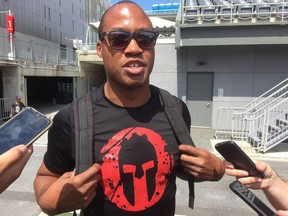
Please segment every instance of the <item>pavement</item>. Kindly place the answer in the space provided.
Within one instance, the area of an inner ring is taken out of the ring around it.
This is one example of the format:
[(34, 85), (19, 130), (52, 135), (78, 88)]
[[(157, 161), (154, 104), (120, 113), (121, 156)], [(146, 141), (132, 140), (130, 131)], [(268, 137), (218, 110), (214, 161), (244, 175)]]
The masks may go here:
[[(202, 215), (213, 216), (243, 216), (258, 215), (230, 190), (228, 186), (235, 178), (225, 175), (219, 182), (206, 182), (196, 183), (195, 188), (196, 199), (195, 202), (195, 207), (192, 211), (187, 205), (188, 199), (187, 182), (177, 179), (176, 208), (176, 216)], [(34, 152), (21, 175), (7, 190), (0, 195), (0, 215), (7, 216), (46, 216), (41, 211), (35, 200), (33, 185), (34, 178), (41, 163), (46, 150), (47, 138), (47, 131), (33, 144), (34, 148)], [(283, 143), (264, 153), (257, 153), (247, 148), (243, 150), (254, 160), (258, 160), (267, 161), (277, 172), (283, 178), (288, 179), (287, 165), (288, 153), (288, 143)], [(191, 128), (192, 137), (196, 145), (200, 148), (204, 148), (221, 157), (213, 146), (218, 142), (224, 141), (214, 139), (214, 130), (205, 128)], [(52, 106), (34, 107), (51, 118), (65, 105), (54, 105)], [(267, 205), (272, 208), (261, 191), (252, 191)]]

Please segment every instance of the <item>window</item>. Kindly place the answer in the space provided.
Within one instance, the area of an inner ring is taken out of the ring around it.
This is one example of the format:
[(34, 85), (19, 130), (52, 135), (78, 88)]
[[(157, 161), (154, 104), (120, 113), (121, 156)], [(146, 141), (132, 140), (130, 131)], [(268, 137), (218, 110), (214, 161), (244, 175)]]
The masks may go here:
[(49, 28), (49, 39), (50, 41), (52, 37), (51, 32), (51, 28)]
[(51, 20), (51, 11), (49, 7), (48, 10), (48, 19)]

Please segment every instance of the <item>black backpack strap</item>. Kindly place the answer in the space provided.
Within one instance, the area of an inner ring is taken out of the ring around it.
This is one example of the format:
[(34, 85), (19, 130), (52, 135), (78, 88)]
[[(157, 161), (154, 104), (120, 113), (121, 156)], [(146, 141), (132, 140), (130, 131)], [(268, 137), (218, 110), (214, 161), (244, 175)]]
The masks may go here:
[[(160, 102), (161, 102), (168, 120), (170, 123), (175, 134), (178, 139), (179, 142), (185, 144), (195, 146), (195, 145), (191, 137), (190, 132), (187, 127), (182, 115), (179, 109), (179, 107), (174, 97), (167, 91), (163, 89), (159, 89), (160, 91)], [(188, 206), (191, 208), (195, 207), (194, 206), (195, 195), (194, 188), (194, 180), (193, 176), (189, 175), (188, 174), (189, 195), (189, 201)]]
[(75, 170), (76, 174), (80, 173), (88, 169), (94, 162), (93, 157), (94, 159), (93, 148), (93, 111), (92, 92), (89, 92), (85, 97), (72, 101), (72, 108), (74, 113), (75, 135), (76, 158), (75, 159)]

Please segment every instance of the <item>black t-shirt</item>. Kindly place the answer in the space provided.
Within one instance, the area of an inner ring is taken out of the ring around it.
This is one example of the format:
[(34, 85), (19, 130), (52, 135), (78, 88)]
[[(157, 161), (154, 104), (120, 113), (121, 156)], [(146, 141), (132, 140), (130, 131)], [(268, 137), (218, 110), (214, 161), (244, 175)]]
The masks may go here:
[[(97, 99), (94, 100), (93, 109), (94, 133), (94, 150), (95, 162), (101, 164), (101, 178), (100, 183), (97, 189), (97, 195), (95, 199), (85, 211), (85, 215), (134, 216), (158, 216), (160, 215), (171, 216), (175, 214), (176, 172), (180, 165), (178, 161), (179, 157), (178, 144), (160, 103), (158, 92), (151, 86), (151, 98), (145, 105), (135, 108), (126, 108), (120, 107), (110, 102), (104, 95), (103, 86), (97, 90)], [(75, 169), (75, 162), (74, 120), (71, 110), (71, 105), (68, 105), (56, 115), (53, 121), (53, 125), (48, 134), (48, 149), (44, 157), (44, 162), (47, 168), (54, 173), (61, 174)], [(182, 108), (182, 113), (188, 127), (190, 127), (190, 117), (189, 112), (185, 104), (181, 100), (177, 99), (180, 108)]]

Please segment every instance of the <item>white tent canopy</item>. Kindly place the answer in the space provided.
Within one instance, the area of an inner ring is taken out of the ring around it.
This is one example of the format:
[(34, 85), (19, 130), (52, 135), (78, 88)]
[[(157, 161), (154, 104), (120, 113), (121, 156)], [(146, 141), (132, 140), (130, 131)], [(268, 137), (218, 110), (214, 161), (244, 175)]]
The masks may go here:
[[(175, 28), (175, 22), (164, 19), (157, 17), (149, 17), (152, 23), (153, 27), (156, 31), (165, 31), (166, 33), (167, 29), (169, 32), (169, 30), (174, 32)], [(96, 29), (98, 31), (99, 26), (100, 22), (91, 22), (93, 23), (89, 23), (89, 25)]]

